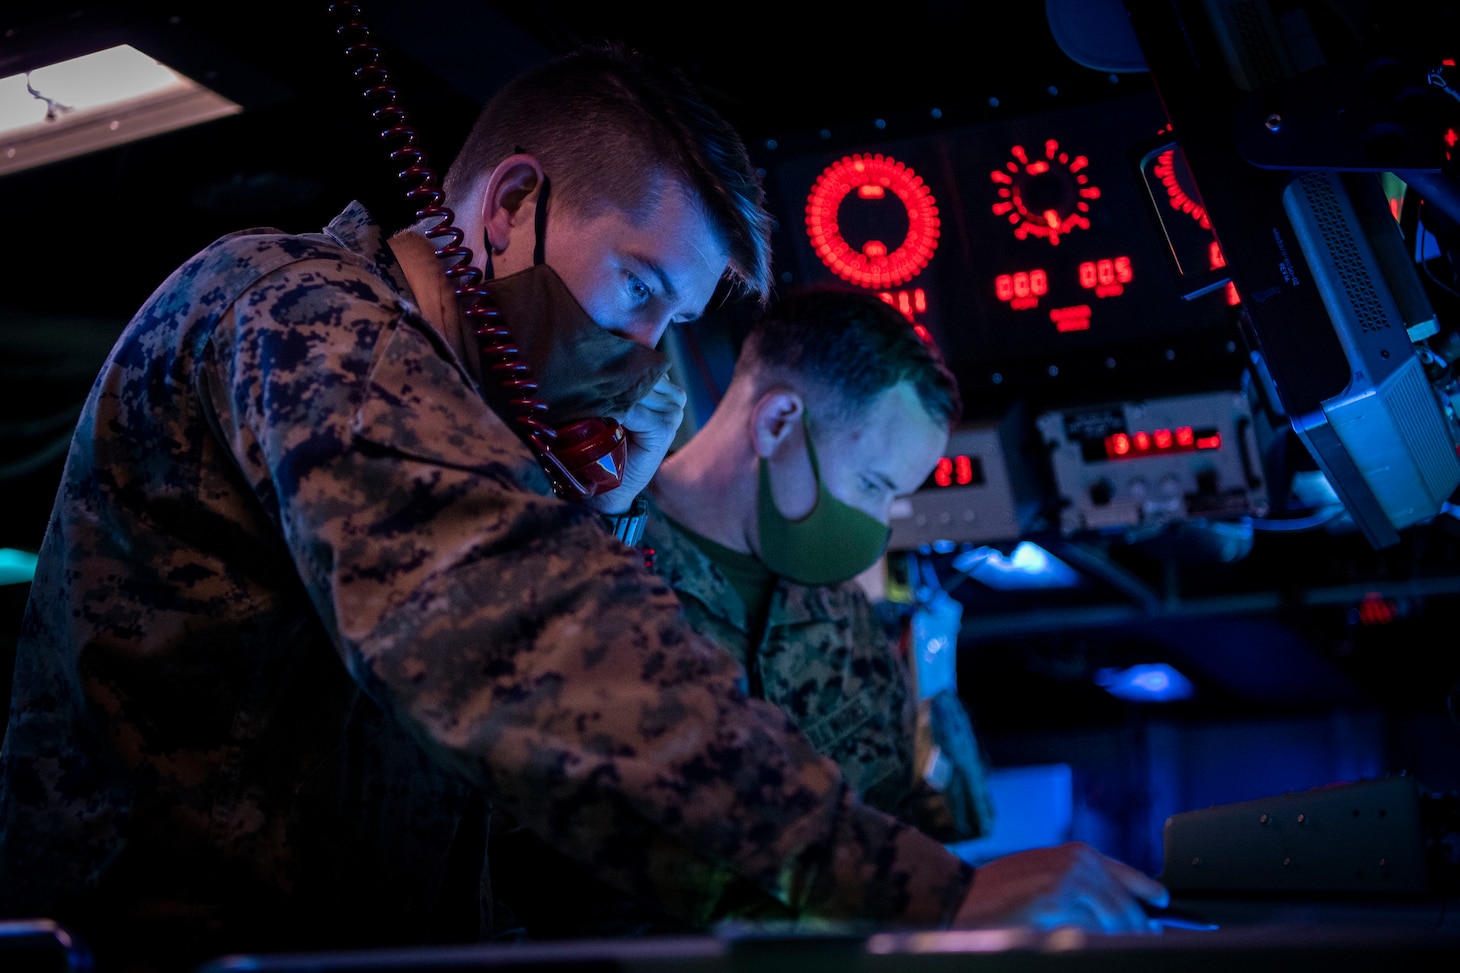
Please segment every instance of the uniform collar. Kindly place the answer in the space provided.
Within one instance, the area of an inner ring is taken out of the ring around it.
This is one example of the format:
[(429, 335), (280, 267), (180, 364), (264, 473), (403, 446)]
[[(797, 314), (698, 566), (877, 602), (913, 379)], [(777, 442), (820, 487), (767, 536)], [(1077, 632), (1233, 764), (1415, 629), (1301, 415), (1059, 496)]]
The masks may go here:
[[(648, 520), (641, 546), (654, 549), (655, 570), (678, 594), (690, 596), (703, 603), (710, 613), (744, 631), (748, 625), (744, 606), (734, 588), (718, 567), (656, 503), (651, 495), (649, 499)], [(842, 617), (848, 599), (856, 597), (854, 581), (828, 586), (810, 587), (779, 579), (771, 602), (768, 626), (825, 621)]]
[(381, 227), (373, 219), (364, 205), (358, 201), (353, 201), (325, 227), (324, 233), (342, 246), (372, 261), (390, 281), (399, 292), (407, 296), (413, 304), (417, 303), (400, 266), (388, 244), (388, 238)]

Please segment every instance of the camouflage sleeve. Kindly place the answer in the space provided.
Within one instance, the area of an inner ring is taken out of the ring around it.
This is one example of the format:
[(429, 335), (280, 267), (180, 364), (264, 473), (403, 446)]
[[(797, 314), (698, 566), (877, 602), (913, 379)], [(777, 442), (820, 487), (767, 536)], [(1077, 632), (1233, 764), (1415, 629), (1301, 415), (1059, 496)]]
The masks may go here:
[[(694, 911), (698, 902), (666, 902), (667, 870), (646, 851), (668, 843), (759, 887), (801, 915), (931, 925), (948, 922), (971, 883), (972, 871), (936, 841), (853, 799), (834, 764), (821, 758), (774, 707), (745, 697), (737, 665), (689, 631), (673, 593), (584, 508), (552, 498), (532, 456), (485, 405), (430, 329), (363, 268), (292, 268), (287, 287), (267, 277), (245, 295), (211, 340), (202, 386), (212, 404), (214, 425), (279, 528), (317, 610), (353, 677), (443, 765), (484, 786), (493, 799), (569, 856), (669, 908)], [(690, 893), (710, 902), (720, 890), (701, 887)]]

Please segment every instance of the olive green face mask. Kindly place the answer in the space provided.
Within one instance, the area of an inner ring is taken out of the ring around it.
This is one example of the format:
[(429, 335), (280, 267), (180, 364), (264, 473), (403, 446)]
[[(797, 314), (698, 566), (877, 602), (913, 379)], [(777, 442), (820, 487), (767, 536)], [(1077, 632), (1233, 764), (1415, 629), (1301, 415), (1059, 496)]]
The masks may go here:
[(828, 585), (850, 580), (871, 566), (882, 555), (890, 536), (890, 529), (874, 518), (836, 499), (827, 489), (820, 475), (816, 453), (807, 425), (805, 440), (817, 488), (817, 500), (811, 512), (800, 520), (789, 520), (778, 510), (772, 494), (768, 464), (764, 457), (759, 459), (759, 482), (757, 512), (760, 559), (771, 572), (804, 585)]

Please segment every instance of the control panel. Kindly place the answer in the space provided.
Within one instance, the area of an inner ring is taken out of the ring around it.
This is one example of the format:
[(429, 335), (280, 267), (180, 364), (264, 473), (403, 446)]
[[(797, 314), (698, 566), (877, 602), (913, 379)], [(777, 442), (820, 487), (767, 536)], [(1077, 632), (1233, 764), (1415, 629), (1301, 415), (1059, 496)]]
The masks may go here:
[(1035, 423), (1046, 445), (1060, 506), (1061, 533), (1123, 531), (1200, 518), (1223, 519), (1267, 514), (1268, 496), (1260, 462), (1250, 400), (1243, 391), (1221, 391), (1049, 410), (1038, 416)]
[(948, 449), (925, 484), (917, 492), (896, 502), (891, 513), (890, 550), (912, 550), (942, 541), (954, 543), (991, 543), (1018, 539), (1034, 522), (1045, 496), (1037, 465), (1029, 458), (1030, 437), (1023, 407), (1015, 407), (998, 419), (964, 424), (950, 435)]

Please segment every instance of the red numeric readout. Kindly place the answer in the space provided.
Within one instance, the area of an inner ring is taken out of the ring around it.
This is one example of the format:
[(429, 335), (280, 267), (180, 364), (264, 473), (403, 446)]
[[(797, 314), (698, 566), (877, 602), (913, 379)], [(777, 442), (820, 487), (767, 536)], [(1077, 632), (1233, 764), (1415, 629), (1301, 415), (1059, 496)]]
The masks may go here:
[(1078, 269), (1079, 281), (1082, 288), (1094, 291), (1097, 297), (1109, 297), (1118, 296), (1124, 292), (1124, 285), (1132, 281), (1132, 271), (1130, 257), (1118, 256), (1112, 259), (1104, 259), (1080, 262)]
[(1037, 307), (1040, 297), (1048, 293), (1048, 275), (1042, 268), (1029, 271), (1022, 271), (1010, 274), (1000, 274), (995, 279), (995, 291), (998, 299), (1009, 303), (1012, 309), (1021, 310)]
[[(1082, 289), (1093, 292), (1099, 298), (1115, 297), (1124, 293), (1125, 285), (1133, 280), (1132, 262), (1126, 255), (1081, 262), (1076, 268), (1077, 282)], [(1041, 299), (1050, 293), (1049, 272), (1041, 268), (998, 274), (994, 279), (995, 296), (1014, 310), (1028, 310), (1038, 307)], [(1078, 330), (1088, 327), (1088, 308), (1086, 308), (1086, 320), (1081, 327), (1063, 327), (1059, 330)], [(1061, 318), (1056, 318), (1056, 323), (1062, 323)]]
[(940, 457), (933, 474), (933, 483), (939, 487), (964, 486), (973, 485), (975, 481), (974, 460), (966, 454), (952, 457)]
[(1151, 431), (1120, 432), (1104, 437), (1105, 458), (1116, 460), (1219, 449), (1221, 445), (1221, 433), (1214, 430), (1198, 432), (1188, 425), (1174, 428), (1162, 428)]
[(894, 291), (878, 291), (877, 296), (884, 302), (896, 308), (911, 321), (915, 321), (916, 317), (926, 313), (928, 308), (927, 294), (923, 288), (915, 288), (910, 290), (906, 289)]
[(931, 332), (917, 321), (917, 315), (926, 313), (928, 307), (926, 293), (921, 287), (910, 290), (888, 291), (878, 292), (878, 297), (884, 302), (900, 311), (912, 326), (914, 332), (925, 344), (936, 345)]

